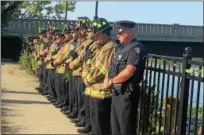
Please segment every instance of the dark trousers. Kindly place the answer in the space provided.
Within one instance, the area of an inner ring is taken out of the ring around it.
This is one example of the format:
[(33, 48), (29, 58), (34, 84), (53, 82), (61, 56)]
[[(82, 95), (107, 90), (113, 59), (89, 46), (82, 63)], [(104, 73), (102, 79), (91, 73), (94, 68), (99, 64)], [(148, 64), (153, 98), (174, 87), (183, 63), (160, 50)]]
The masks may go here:
[(46, 65), (44, 63), (42, 68), (43, 80), (43, 89), (47, 91), (48, 91), (47, 78), (47, 72)]
[(48, 69), (47, 74), (47, 83), (48, 87), (49, 95), (54, 98), (57, 98), (56, 91), (55, 92), (55, 87), (54, 76), (55, 78), (54, 73), (54, 69)]
[(111, 124), (112, 134), (130, 134), (135, 135), (136, 133), (137, 109), (138, 104), (139, 100), (139, 94), (135, 92), (129, 95), (125, 94), (120, 94), (116, 96), (114, 94), (112, 97), (111, 115)]
[(85, 112), (84, 99), (84, 94), (83, 93), (85, 89), (85, 85), (81, 77), (77, 77), (78, 83), (76, 91), (77, 97), (77, 103), (78, 117), (79, 119), (84, 120), (85, 116)]
[(64, 101), (64, 105), (69, 106), (69, 94), (70, 96), (69, 89), (69, 82), (70, 80), (66, 81), (65, 82), (65, 88)]
[(111, 103), (111, 99), (109, 98), (110, 99), (106, 99), (100, 100), (102, 99), (97, 99), (90, 97), (89, 102), (90, 100), (90, 117), (92, 128), (92, 134), (102, 135), (103, 134), (108, 134), (112, 133), (110, 131), (110, 119)]
[(74, 110), (73, 109), (74, 99), (74, 78), (71, 71), (69, 71), (69, 103), (70, 111)]
[(40, 87), (43, 88), (43, 66), (40, 66), (39, 69), (39, 73), (38, 78), (39, 76)]
[(55, 76), (55, 82), (54, 80), (55, 84), (55, 88), (58, 99), (56, 100), (63, 102), (64, 102), (63, 99), (63, 92), (65, 88), (64, 74), (56, 73)]
[(86, 124), (85, 128), (86, 127), (91, 127), (90, 115), (90, 111), (89, 100), (89, 96), (85, 95), (84, 96), (84, 106), (83, 104), (85, 111), (85, 115), (84, 120)]
[(72, 84), (72, 113), (73, 115), (77, 115), (78, 113), (78, 103), (77, 100), (78, 102), (77, 97), (78, 99), (77, 94), (78, 80), (79, 79), (75, 76), (73, 76), (72, 81), (73, 81)]

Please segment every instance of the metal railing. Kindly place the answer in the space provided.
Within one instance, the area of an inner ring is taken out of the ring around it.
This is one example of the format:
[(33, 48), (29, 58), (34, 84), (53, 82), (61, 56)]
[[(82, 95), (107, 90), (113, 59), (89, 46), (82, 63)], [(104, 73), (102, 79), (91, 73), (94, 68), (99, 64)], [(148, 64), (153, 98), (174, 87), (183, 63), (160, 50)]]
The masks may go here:
[(189, 134), (204, 134), (204, 59), (199, 61), (195, 60), (192, 60), (191, 51), (189, 48), (187, 48), (183, 57), (170, 57), (152, 54), (149, 54), (147, 60), (146, 65), (146, 69), (144, 75), (144, 80), (141, 86), (141, 95), (139, 107), (138, 119), (138, 125), (137, 130), (138, 134)]
[[(135, 29), (139, 40), (160, 41), (172, 41), (193, 42), (203, 42), (203, 27), (201, 26), (187, 26), (175, 24), (171, 25), (161, 24), (153, 24), (137, 23)], [(31, 34), (37, 35), (38, 33), (38, 28), (43, 26), (52, 25), (61, 29), (63, 29), (64, 25), (68, 23), (68, 21), (64, 20), (58, 20), (38, 19), (14, 19), (13, 21), (9, 22), (8, 26), (2, 29), (2, 33), (5, 34), (17, 34), (15, 35), (24, 34)], [(75, 20), (69, 20), (69, 22), (75, 22)], [(114, 24), (114, 21), (109, 23)], [(115, 26), (112, 27), (115, 28)]]

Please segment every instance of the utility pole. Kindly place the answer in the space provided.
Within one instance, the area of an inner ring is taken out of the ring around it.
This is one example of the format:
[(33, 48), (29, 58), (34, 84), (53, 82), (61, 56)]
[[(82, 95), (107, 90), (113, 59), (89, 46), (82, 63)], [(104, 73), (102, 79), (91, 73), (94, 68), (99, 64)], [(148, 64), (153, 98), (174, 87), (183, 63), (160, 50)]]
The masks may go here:
[(98, 1), (96, 1), (95, 10), (95, 14), (94, 19), (97, 19), (98, 17)]
[(65, 20), (67, 20), (68, 7), (68, 1), (66, 1), (66, 7), (65, 16)]

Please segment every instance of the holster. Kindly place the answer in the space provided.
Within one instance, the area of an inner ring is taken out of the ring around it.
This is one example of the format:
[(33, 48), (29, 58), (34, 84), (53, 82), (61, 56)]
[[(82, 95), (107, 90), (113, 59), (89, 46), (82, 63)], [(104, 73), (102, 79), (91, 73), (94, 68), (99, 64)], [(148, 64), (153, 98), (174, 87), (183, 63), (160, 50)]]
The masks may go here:
[(113, 94), (116, 96), (120, 94), (122, 94), (122, 84), (113, 84), (112, 88), (111, 89)]
[(133, 84), (135, 85), (131, 84), (115, 84), (112, 86), (112, 90), (113, 94), (117, 96), (117, 95), (122, 94), (130, 95), (130, 94), (138, 88), (136, 87), (140, 85), (139, 84), (137, 85)]

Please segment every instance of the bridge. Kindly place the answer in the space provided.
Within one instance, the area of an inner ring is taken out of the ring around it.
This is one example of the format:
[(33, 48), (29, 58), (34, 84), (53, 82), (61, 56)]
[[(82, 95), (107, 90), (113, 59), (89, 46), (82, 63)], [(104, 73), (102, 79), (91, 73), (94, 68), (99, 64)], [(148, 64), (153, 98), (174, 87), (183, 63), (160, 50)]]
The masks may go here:
[[(140, 40), (147, 41), (156, 41), (185, 42), (203, 42), (203, 27), (201, 26), (191, 26), (175, 24), (171, 25), (163, 24), (153, 24), (141, 23), (137, 23), (135, 29), (137, 34), (137, 38)], [(19, 36), (17, 37), (24, 36), (38, 36), (38, 28), (43, 26), (52, 25), (61, 29), (63, 29), (64, 25), (68, 23), (68, 21), (64, 20), (59, 20), (31, 19), (15, 19), (10, 22), (9, 22), (8, 26), (2, 29), (2, 36)], [(113, 36), (114, 34), (114, 23), (110, 22), (113, 26)], [(75, 22), (74, 20), (70, 20), (69, 22)]]
[[(191, 47), (193, 51), (192, 54), (195, 57), (204, 57), (204, 53), (203, 52), (204, 48), (203, 37), (203, 26), (178, 25), (180, 24), (160, 24), (140, 23), (136, 23), (136, 27), (135, 30), (137, 35), (137, 39), (144, 44), (146, 48), (148, 53), (157, 54), (161, 55), (176, 56), (181, 57), (185, 47)], [(38, 33), (39, 27), (46, 26), (50, 24), (61, 29), (63, 29), (65, 25), (69, 22), (75, 22), (75, 20), (68, 20), (70, 21), (62, 20), (56, 20), (34, 19), (14, 19), (7, 24), (9, 25), (1, 30), (2, 42), (2, 58), (10, 57), (10, 55), (15, 55), (14, 59), (18, 59), (21, 49), (21, 37), (38, 37)], [(114, 38), (116, 37), (115, 32), (115, 25), (114, 21), (109, 23), (114, 26), (113, 27), (112, 37)]]

